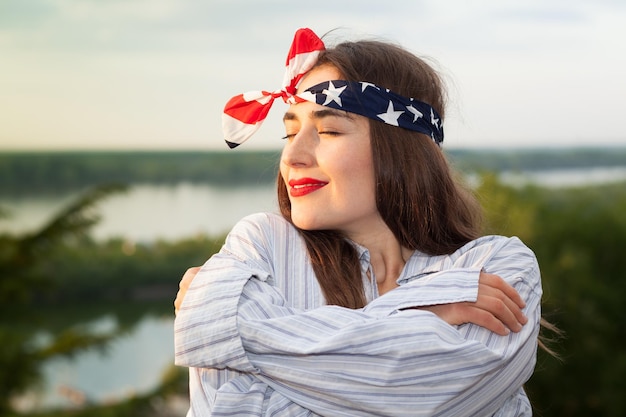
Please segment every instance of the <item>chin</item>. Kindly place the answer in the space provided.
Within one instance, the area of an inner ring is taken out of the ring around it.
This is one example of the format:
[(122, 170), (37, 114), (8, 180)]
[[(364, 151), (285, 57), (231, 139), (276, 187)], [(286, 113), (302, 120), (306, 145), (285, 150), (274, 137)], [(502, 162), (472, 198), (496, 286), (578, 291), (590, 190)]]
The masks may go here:
[(324, 228), (319, 222), (311, 218), (303, 218), (298, 216), (294, 216), (292, 212), (292, 217), (291, 219), (293, 224), (300, 229), (310, 231), (316, 230), (320, 230)]

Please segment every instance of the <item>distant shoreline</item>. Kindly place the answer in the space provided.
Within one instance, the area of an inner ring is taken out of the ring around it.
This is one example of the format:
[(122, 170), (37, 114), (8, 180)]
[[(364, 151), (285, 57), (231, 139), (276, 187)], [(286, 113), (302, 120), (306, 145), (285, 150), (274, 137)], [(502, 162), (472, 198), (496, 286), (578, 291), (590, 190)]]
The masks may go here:
[[(81, 150), (61, 151), (0, 151), (0, 195), (51, 193), (61, 190), (78, 190), (103, 184), (118, 183), (127, 185), (140, 184), (174, 184), (184, 182), (230, 187), (240, 185), (269, 184), (275, 182), (280, 150), (268, 150), (197, 151), (189, 150), (111, 150), (103, 151)], [(454, 169), (464, 174), (487, 172), (524, 172), (603, 167), (626, 167), (626, 147), (591, 147), (504, 149), (443, 149)]]

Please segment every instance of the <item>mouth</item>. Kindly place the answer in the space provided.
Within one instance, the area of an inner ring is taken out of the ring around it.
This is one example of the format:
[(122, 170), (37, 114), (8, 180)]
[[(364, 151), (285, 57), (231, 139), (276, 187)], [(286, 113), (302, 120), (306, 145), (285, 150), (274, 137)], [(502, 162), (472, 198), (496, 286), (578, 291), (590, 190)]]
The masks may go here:
[(289, 189), (289, 193), (291, 197), (300, 197), (309, 194), (318, 190), (328, 184), (328, 182), (326, 182), (310, 178), (302, 178), (300, 179), (293, 179), (288, 181)]

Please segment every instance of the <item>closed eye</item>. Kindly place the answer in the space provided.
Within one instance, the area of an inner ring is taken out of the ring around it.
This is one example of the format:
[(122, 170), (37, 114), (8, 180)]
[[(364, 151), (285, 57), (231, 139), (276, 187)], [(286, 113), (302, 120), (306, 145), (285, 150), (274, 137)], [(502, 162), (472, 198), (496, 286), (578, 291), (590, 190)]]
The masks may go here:
[[(341, 134), (340, 132), (334, 131), (322, 131), (318, 132), (318, 135), (333, 136), (340, 136)], [(288, 134), (282, 137), (281, 139), (285, 140), (289, 140), (294, 138), (295, 137), (297, 133), (292, 133), (294, 134)]]

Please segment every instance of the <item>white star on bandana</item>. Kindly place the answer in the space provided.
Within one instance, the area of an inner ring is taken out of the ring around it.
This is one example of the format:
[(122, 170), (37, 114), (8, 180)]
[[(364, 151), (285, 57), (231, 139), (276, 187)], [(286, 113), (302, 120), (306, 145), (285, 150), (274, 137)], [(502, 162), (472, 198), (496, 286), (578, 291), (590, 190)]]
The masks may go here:
[(340, 107), (342, 104), (340, 96), (342, 92), (346, 89), (346, 85), (340, 88), (336, 88), (332, 82), (329, 82), (329, 88), (322, 91), (322, 93), (326, 95), (326, 101), (322, 105), (326, 105), (332, 101), (336, 102)]
[(419, 118), (421, 118), (423, 117), (423, 113), (422, 113), (414, 107), (411, 105), (406, 107), (408, 111), (414, 115), (413, 123), (414, 122)]
[(403, 111), (395, 111), (393, 105), (392, 101), (389, 101), (388, 109), (387, 109), (386, 113), (377, 114), (377, 116), (381, 119), (386, 123), (391, 125), (398, 126), (398, 118), (405, 112)]
[(371, 87), (376, 89), (379, 90), (380, 90), (380, 88), (374, 84), (367, 82), (361, 82), (361, 90), (362, 92), (366, 90), (367, 87)]
[(432, 107), (431, 109), (431, 124), (437, 127), (439, 127), (439, 118), (436, 118), (434, 115)]

